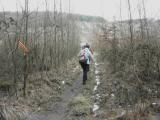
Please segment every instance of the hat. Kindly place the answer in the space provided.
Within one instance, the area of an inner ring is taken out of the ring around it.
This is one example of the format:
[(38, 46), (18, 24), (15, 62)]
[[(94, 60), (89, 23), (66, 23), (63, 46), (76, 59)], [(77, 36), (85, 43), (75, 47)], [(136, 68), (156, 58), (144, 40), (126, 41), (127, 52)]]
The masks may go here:
[(86, 48), (90, 48), (90, 46), (87, 42), (85, 46)]

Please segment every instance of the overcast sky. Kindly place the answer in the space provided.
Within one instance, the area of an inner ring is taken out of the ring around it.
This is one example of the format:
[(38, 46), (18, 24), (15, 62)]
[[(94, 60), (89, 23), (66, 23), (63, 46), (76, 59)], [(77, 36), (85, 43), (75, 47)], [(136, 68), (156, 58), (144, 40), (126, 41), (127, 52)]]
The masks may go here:
[[(120, 17), (120, 7), (122, 12), (121, 12), (123, 20), (128, 18), (128, 11), (127, 13), (128, 8), (127, 4), (127, 0), (71, 0), (71, 12), (74, 13), (78, 13), (88, 15), (92, 15), (105, 17), (105, 19), (109, 20), (113, 20), (113, 15), (117, 19), (121, 18)], [(160, 0), (144, 0), (145, 2), (146, 9), (147, 13), (147, 16), (151, 18), (160, 18)], [(21, 10), (21, 6), (22, 8), (24, 5), (24, 0), (0, 0), (0, 8), (1, 12), (4, 8), (5, 11), (12, 11)], [(45, 10), (45, 0), (29, 0), (29, 7), (30, 11), (36, 10), (38, 8), (40, 11)], [(135, 18), (139, 17), (138, 16), (138, 11), (137, 7), (139, 3), (141, 3), (142, 0), (129, 0), (131, 1), (132, 15)], [(67, 12), (68, 10), (68, 1), (70, 0), (62, 0), (63, 11)], [(53, 1), (55, 0), (46, 0), (48, 4), (48, 9), (52, 11), (54, 9), (53, 5)], [(59, 1), (61, 0), (56, 0), (57, 5), (57, 9), (59, 9)], [(121, 2), (121, 6), (120, 4)]]

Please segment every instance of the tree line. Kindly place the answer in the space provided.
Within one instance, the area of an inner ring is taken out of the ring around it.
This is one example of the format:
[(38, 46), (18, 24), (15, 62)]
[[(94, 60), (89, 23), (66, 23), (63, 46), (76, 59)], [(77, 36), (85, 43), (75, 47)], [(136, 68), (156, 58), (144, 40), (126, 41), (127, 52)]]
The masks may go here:
[[(11, 89), (12, 92), (15, 96), (19, 82), (23, 83), (23, 95), (26, 96), (26, 89), (27, 79), (30, 74), (37, 72), (44, 71), (48, 71), (54, 69), (58, 70), (62, 66), (66, 66), (67, 70), (67, 61), (71, 60), (77, 53), (79, 49), (79, 45), (80, 39), (79, 34), (79, 30), (75, 20), (70, 14), (70, 10), (66, 13), (64, 13), (62, 8), (63, 4), (60, 0), (60, 4), (56, 4), (56, 0), (54, 0), (54, 12), (48, 10), (48, 4), (45, 0), (45, 6), (46, 10), (44, 12), (34, 11), (29, 11), (29, 0), (25, 0), (25, 6), (22, 11), (18, 11), (13, 13), (9, 12), (5, 12), (5, 11), (0, 14), (1, 17), (0, 22), (0, 58), (1, 56), (0, 63), (0, 72), (1, 88), (7, 89)], [(61, 9), (55, 9), (59, 7)], [(67, 7), (70, 9), (70, 6)]]
[[(134, 20), (131, 11), (132, 5), (129, 0), (125, 1), (128, 5), (128, 13), (129, 15), (128, 20), (123, 21), (123, 20), (118, 21), (115, 19), (110, 25), (106, 24), (101, 24), (101, 33), (98, 38), (100, 42), (98, 42), (99, 48), (101, 55), (101, 59), (109, 64), (112, 74), (115, 74), (115, 77), (119, 79), (120, 86), (117, 91), (118, 101), (119, 104), (127, 106), (128, 105), (133, 105), (139, 101), (143, 102), (155, 98), (159, 98), (159, 93), (160, 63), (160, 57), (159, 26), (159, 20), (156, 20), (147, 18), (145, 4), (144, 0), (143, 0), (138, 4), (137, 11), (139, 15), (139, 19)], [(124, 86), (123, 83), (127, 83)], [(120, 14), (121, 18), (122, 20), (122, 16)]]

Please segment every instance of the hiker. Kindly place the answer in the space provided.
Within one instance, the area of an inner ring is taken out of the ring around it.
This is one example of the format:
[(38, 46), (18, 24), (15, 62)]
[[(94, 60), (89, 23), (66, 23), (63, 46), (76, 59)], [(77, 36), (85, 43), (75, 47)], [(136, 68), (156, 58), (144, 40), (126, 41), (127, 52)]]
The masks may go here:
[(82, 45), (82, 50), (80, 52), (78, 56), (79, 56), (79, 62), (83, 70), (83, 85), (87, 84), (86, 83), (87, 78), (87, 74), (89, 70), (89, 66), (91, 62), (92, 60), (93, 62), (93, 56), (91, 52), (88, 47), (89, 46), (84, 45), (83, 47)]

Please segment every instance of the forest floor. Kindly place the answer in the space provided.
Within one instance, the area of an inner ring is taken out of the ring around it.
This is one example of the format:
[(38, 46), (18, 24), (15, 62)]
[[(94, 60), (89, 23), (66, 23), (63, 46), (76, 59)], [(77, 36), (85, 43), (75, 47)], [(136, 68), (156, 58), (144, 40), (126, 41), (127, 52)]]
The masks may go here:
[(80, 72), (80, 67), (76, 59), (72, 59), (74, 60), (69, 61), (67, 65), (59, 69), (59, 71), (52, 70), (48, 71), (40, 72), (31, 74), (28, 78), (27, 83), (27, 89), (26, 93), (27, 93), (26, 97), (23, 96), (21, 90), (17, 91), (18, 97), (18, 98), (14, 96), (9, 99), (8, 100), (8, 96), (5, 97), (0, 99), (0, 120), (51, 120), (61, 120), (64, 116), (64, 111), (65, 113), (67, 107), (66, 106), (69, 101), (74, 97), (78, 91), (78, 94), (81, 87), (82, 89), (81, 84), (82, 80), (79, 78), (81, 77)]
[[(25, 100), (22, 96), (22, 101), (19, 97), (18, 103), (14, 104), (8, 104), (8, 110), (7, 108), (7, 104), (3, 102), (3, 111), (0, 113), (8, 113), (10, 114), (13, 110), (11, 117), (7, 116), (6, 119), (1, 120), (18, 120), (16, 116), (24, 116), (19, 114), (25, 109), (27, 105), (28, 113), (25, 118), (19, 117), (19, 120), (124, 120), (129, 117), (133, 117), (130, 119), (133, 120), (138, 120), (136, 119), (132, 119), (136, 116), (143, 118), (139, 120), (160, 120), (160, 115), (159, 113), (160, 103), (158, 99), (156, 102), (144, 103), (137, 103), (137, 106), (133, 110), (131, 106), (127, 105), (127, 107), (120, 103), (121, 99), (127, 100), (119, 93), (119, 89), (122, 85), (127, 87), (127, 85), (119, 79), (115, 77), (115, 75), (111, 72), (110, 68), (107, 63), (102, 62), (101, 60), (95, 59), (95, 63), (91, 65), (91, 66), (86, 85), (82, 85), (82, 71), (79, 64), (78, 64), (77, 60), (74, 60), (68, 64), (68, 68), (71, 71), (67, 73), (64, 71), (57, 76), (57, 73), (54, 73), (54, 70), (47, 73), (48, 77), (42, 79), (38, 74), (39, 77), (35, 79), (35, 74), (34, 78), (30, 77), (28, 88), (28, 96)], [(15, 119), (12, 115), (16, 113)], [(34, 110), (30, 111), (33, 107)]]
[(52, 106), (51, 107), (49, 111), (46, 111), (40, 112), (31, 116), (29, 120), (63, 120), (65, 118), (65, 114), (67, 110), (67, 106), (68, 104), (73, 98), (75, 96), (79, 93), (81, 92), (82, 88), (82, 84), (81, 75), (79, 75), (77, 79), (73, 84), (72, 86), (67, 86), (64, 91), (64, 92), (61, 97), (62, 101), (58, 102), (57, 103), (56, 105)]
[(132, 93), (126, 97), (124, 92), (120, 90), (121, 86), (129, 87), (129, 82), (126, 82), (120, 79), (120, 77), (116, 77), (116, 75), (115, 74), (111, 72), (111, 68), (107, 61), (103, 62), (99, 59), (100, 60), (97, 60), (95, 75), (98, 76), (100, 84), (99, 85), (97, 88), (97, 90), (96, 95), (97, 93), (99, 97), (98, 100), (99, 109), (97, 110), (93, 120), (160, 120), (160, 100), (158, 99), (148, 100), (147, 102), (143, 102), (139, 101), (139, 102), (133, 105), (127, 104), (127, 99), (131, 97), (133, 93)]
[[(93, 120), (96, 112), (95, 111), (99, 109), (99, 107), (97, 101), (96, 102), (98, 94), (96, 94), (97, 88), (99, 84), (99, 81), (96, 81), (95, 78), (97, 78), (97, 74), (96, 65), (98, 65), (96, 62), (94, 66), (94, 64), (92, 64), (86, 85), (83, 85), (82, 82), (82, 74), (78, 74), (72, 82), (71, 85), (64, 85), (64, 90), (61, 96), (61, 101), (58, 102), (52, 106), (52, 105), (46, 110), (40, 112), (40, 111), (30, 116), (27, 120)], [(78, 69), (82, 72), (82, 70)]]

